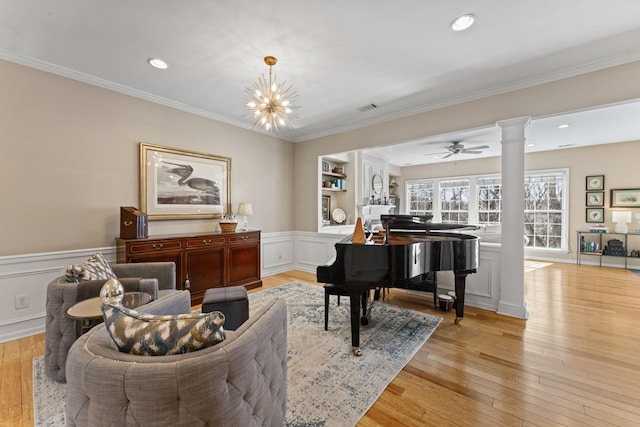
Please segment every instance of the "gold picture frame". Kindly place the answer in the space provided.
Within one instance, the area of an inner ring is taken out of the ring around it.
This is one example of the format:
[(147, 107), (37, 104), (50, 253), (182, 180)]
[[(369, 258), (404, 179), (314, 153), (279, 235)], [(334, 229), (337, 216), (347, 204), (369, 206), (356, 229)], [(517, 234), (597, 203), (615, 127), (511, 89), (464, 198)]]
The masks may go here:
[(201, 219), (220, 218), (226, 212), (231, 212), (230, 190), (231, 186), (231, 158), (154, 145), (140, 142), (140, 210), (148, 214), (148, 220)]

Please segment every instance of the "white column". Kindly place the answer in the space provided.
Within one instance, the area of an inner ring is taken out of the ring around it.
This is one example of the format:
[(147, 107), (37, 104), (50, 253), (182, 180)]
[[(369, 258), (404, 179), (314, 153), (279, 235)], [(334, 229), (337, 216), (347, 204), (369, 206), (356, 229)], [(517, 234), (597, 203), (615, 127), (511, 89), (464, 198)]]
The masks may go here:
[(524, 298), (524, 166), (525, 129), (531, 121), (529, 117), (512, 119), (496, 122), (502, 132), (502, 156), (501, 160), (502, 170), (502, 248), (500, 268), (500, 299), (498, 305), (498, 313), (525, 319), (527, 318), (526, 302)]

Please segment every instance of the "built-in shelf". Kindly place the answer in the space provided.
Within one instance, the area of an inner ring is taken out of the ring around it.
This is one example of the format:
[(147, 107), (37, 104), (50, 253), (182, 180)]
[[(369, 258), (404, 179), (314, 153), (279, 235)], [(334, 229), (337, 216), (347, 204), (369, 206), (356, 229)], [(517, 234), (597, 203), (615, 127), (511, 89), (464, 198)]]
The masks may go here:
[(322, 172), (322, 175), (325, 176), (339, 178), (343, 179), (347, 178), (347, 175), (339, 173), (327, 172)]
[[(332, 180), (342, 180), (347, 178), (347, 175), (343, 173), (339, 173), (327, 171), (323, 171), (321, 174), (323, 178), (323, 182), (328, 182)], [(322, 191), (329, 192), (346, 192), (345, 188), (328, 187), (322, 186)]]

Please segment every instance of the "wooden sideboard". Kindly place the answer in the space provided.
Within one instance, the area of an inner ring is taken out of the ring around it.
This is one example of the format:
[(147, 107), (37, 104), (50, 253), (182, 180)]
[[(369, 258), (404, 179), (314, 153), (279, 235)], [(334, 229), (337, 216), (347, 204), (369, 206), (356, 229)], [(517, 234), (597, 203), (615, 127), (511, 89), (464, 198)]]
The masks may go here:
[(260, 231), (250, 230), (251, 231), (197, 233), (185, 235), (172, 235), (156, 236), (140, 239), (117, 239), (117, 262), (123, 263), (169, 261), (176, 264), (176, 288), (190, 290), (192, 305), (201, 304), (206, 289), (242, 285), (249, 289), (262, 286), (260, 274)]

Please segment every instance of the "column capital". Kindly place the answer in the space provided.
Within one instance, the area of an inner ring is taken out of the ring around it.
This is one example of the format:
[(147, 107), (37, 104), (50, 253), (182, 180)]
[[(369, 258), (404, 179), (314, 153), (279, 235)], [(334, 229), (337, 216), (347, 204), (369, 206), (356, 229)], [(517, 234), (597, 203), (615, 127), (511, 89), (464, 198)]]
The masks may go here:
[(525, 128), (529, 125), (530, 121), (530, 117), (522, 117), (518, 118), (504, 120), (496, 122), (497, 126), (501, 129), (502, 135), (502, 144), (508, 143), (525, 142)]
[(526, 128), (530, 123), (530, 117), (526, 116), (528, 117), (524, 117), (502, 120), (495, 123), (501, 128), (504, 129), (510, 127), (519, 127)]

